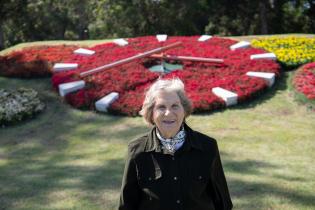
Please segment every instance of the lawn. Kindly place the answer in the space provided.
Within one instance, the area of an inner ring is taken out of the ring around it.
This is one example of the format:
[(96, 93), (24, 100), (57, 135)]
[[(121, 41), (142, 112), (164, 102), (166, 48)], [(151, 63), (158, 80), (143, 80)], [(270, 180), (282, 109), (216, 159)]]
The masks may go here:
[[(25, 80), (0, 77), (0, 88), (10, 89), (21, 87), (31, 87), (38, 91), (42, 100), (46, 103), (46, 110), (35, 118), (14, 126), (0, 128), (0, 209), (36, 210), (71, 209), (99, 209), (112, 210), (117, 206), (127, 144), (131, 140), (149, 130), (140, 117), (133, 118), (100, 114), (89, 111), (76, 110), (65, 104), (57, 94), (51, 90), (50, 79), (31, 79)], [(225, 110), (204, 114), (194, 115), (188, 118), (188, 124), (193, 128), (217, 138), (228, 183), (235, 209), (246, 210), (315, 209), (315, 168), (314, 164), (315, 156), (315, 112), (296, 102), (288, 86), (292, 72), (286, 72), (282, 77), (269, 91), (250, 103), (236, 106)]]

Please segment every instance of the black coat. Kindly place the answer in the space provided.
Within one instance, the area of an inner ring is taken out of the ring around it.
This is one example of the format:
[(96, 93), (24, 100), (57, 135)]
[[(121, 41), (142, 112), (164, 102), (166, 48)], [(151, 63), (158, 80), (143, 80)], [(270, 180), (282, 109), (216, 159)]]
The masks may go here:
[(147, 134), (131, 142), (128, 147), (128, 154), (123, 179), (120, 199), (119, 210), (174, 210), (178, 209), (185, 210), (227, 210), (232, 209), (232, 204), (222, 166), (219, 152), (216, 140), (198, 132), (194, 131), (185, 124), (186, 137), (185, 142), (182, 147), (173, 154), (170, 154), (162, 150), (155, 132), (156, 128), (154, 128)]

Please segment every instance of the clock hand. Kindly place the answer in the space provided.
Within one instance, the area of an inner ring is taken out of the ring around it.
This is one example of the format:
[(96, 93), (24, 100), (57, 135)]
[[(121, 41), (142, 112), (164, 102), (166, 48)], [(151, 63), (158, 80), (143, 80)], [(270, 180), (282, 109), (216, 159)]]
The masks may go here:
[(190, 61), (210, 62), (213, 63), (223, 63), (224, 61), (223, 59), (209, 58), (201, 57), (183, 56), (168, 55), (164, 54), (154, 54), (149, 56), (152, 58), (159, 58), (173, 60)]
[(165, 51), (169, 49), (177, 47), (183, 43), (181, 42), (176, 42), (169, 45), (162, 47), (153, 49), (127, 58), (116, 61), (112, 63), (101, 66), (84, 72), (80, 73), (80, 77), (85, 77), (95, 73), (97, 73), (106, 69), (112, 68), (116, 66), (122, 65), (144, 57), (147, 57), (153, 54)]

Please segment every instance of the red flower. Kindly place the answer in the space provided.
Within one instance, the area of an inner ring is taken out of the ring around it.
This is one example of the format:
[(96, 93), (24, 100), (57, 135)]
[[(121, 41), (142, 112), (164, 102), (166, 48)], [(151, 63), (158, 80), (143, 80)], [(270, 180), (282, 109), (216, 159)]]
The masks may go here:
[(296, 72), (293, 79), (293, 84), (296, 90), (301, 93), (305, 95), (308, 99), (313, 100), (315, 99), (315, 62), (313, 62), (305, 65)]
[(22, 77), (26, 78), (33, 77), (41, 77), (50, 76), (52, 72), (52, 67), (54, 63), (60, 62), (68, 57), (72, 56), (74, 50), (78, 48), (77, 46), (69, 45), (58, 45), (54, 46), (37, 46), (24, 48), (20, 51), (15, 51), (3, 57), (0, 61), (0, 76), (17, 77)]

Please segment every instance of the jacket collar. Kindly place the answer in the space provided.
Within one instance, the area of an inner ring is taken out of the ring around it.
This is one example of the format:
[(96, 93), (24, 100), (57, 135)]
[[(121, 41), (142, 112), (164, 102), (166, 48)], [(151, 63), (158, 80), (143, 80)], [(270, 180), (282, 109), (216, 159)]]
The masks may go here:
[[(183, 150), (187, 151), (191, 149), (192, 148), (200, 150), (204, 150), (204, 148), (196, 138), (195, 135), (195, 131), (190, 128), (185, 122), (184, 124), (184, 128), (186, 133), (186, 137), (185, 142), (183, 146)], [(149, 152), (153, 151), (158, 152), (162, 152), (162, 149), (159, 141), (156, 134), (156, 126), (154, 126), (149, 133), (148, 136), (144, 149), (144, 152)]]

